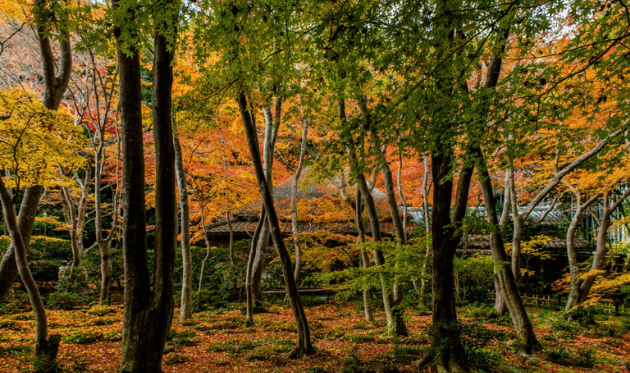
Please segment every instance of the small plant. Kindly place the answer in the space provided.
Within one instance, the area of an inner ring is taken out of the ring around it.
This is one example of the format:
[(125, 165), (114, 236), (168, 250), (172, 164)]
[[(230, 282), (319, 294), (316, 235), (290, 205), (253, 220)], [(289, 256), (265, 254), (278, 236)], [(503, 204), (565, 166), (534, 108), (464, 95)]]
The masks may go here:
[(92, 322), (92, 325), (97, 326), (109, 325), (115, 323), (117, 320), (114, 318), (98, 318)]
[(596, 349), (597, 348), (593, 347), (588, 349), (578, 349), (574, 358), (573, 365), (580, 367), (589, 368), (593, 368), (596, 362)]
[(79, 332), (72, 334), (63, 338), (63, 341), (67, 343), (80, 344), (90, 344), (94, 343), (103, 339), (103, 334), (99, 333), (87, 332)]
[(108, 331), (103, 335), (103, 340), (110, 341), (110, 342), (121, 341), (122, 339), (122, 334), (121, 330), (113, 329)]
[(559, 317), (555, 318), (550, 318), (551, 329), (555, 331), (560, 331), (572, 333), (576, 333), (579, 329), (579, 325), (571, 321)]
[(20, 325), (17, 322), (8, 320), (10, 321), (0, 321), (0, 328), (5, 329), (7, 329), (17, 331), (22, 329)]
[(47, 308), (55, 310), (71, 310), (81, 305), (81, 302), (85, 300), (74, 293), (54, 292), (55, 293), (50, 293), (46, 299)]
[(97, 316), (101, 316), (101, 317), (111, 313), (116, 313), (116, 309), (114, 307), (102, 306), (97, 306), (95, 307), (94, 307), (88, 311), (87, 312), (88, 314)]
[(561, 347), (554, 347), (547, 352), (547, 359), (551, 362), (561, 365), (570, 365), (571, 361), (571, 354), (565, 349)]
[(596, 325), (595, 318), (595, 307), (577, 306), (565, 314), (565, 319), (577, 322), (581, 326)]
[(187, 362), (189, 361), (189, 357), (185, 355), (176, 353), (171, 353), (173, 354), (169, 354), (168, 358), (165, 360), (165, 364), (168, 365), (182, 364)]
[(12, 317), (14, 319), (12, 320), (25, 321), (30, 320), (34, 320), (34, 317), (32, 313), (27, 313), (23, 314), (19, 314)]
[(191, 346), (196, 344), (196, 340), (195, 342), (194, 339), (196, 335), (195, 331), (185, 330), (180, 332), (176, 332), (171, 336), (170, 340), (173, 345), (178, 347), (181, 346)]

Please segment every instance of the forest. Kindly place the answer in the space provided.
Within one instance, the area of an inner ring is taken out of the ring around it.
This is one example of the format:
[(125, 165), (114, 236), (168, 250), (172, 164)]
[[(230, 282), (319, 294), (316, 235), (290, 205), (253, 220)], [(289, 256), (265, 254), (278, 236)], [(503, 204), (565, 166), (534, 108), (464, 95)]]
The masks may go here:
[(630, 10), (623, 0), (321, 0), (7, 0), (0, 2), (0, 296), (0, 372), (346, 372), (627, 372), (630, 368), (630, 117), (630, 40)]

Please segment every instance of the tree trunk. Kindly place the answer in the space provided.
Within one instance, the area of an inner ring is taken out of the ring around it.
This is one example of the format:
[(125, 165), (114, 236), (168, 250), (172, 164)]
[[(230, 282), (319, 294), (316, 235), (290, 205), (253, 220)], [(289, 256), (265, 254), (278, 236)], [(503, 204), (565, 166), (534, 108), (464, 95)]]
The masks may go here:
[(579, 222), (584, 212), (588, 207), (588, 206), (600, 198), (600, 194), (597, 194), (582, 204), (581, 199), (581, 193), (576, 189), (566, 183), (576, 199), (576, 211), (567, 230), (566, 239), (567, 253), (570, 275), (570, 287), (565, 312), (569, 311), (576, 306), (579, 300), (580, 286), (582, 282), (580, 277), (579, 264), (577, 258), (577, 253), (575, 247), (575, 235), (579, 226)]
[(267, 215), (267, 220), (270, 230), (270, 234), (276, 247), (282, 267), (286, 290), (289, 296), (297, 327), (298, 339), (297, 346), (286, 356), (293, 357), (299, 357), (312, 354), (314, 350), (311, 344), (309, 326), (299, 296), (298, 289), (293, 276), (291, 261), (282, 237), (282, 233), (279, 224), (273, 200), (272, 189), (264, 172), (259, 150), (256, 131), (247, 104), (246, 96), (242, 93), (238, 97), (238, 102), (250, 152), (263, 202)]
[[(607, 241), (607, 234), (608, 230), (612, 224), (611, 218), (612, 214), (630, 194), (630, 188), (627, 188), (625, 192), (619, 197), (617, 201), (612, 202), (610, 191), (604, 193), (603, 198), (603, 214), (600, 220), (600, 226), (598, 230), (598, 234), (596, 244), (596, 249), (590, 271), (602, 270), (605, 260), (605, 256), (608, 251)], [(585, 301), (598, 275), (595, 273), (584, 278), (580, 285), (579, 294), (579, 301)]]
[[(57, 62), (53, 52), (48, 30), (44, 24), (48, 23), (46, 18), (55, 15), (48, 9), (40, 9), (46, 7), (45, 1), (35, 1), (34, 6), (42, 18), (42, 24), (37, 25), (37, 34), (42, 60), (42, 68), (44, 80), (44, 88), (43, 105), (50, 110), (57, 110), (61, 100), (68, 86), (72, 70), (72, 51), (70, 33), (66, 30), (59, 30), (63, 40), (60, 44), (60, 57)], [(43, 191), (43, 186), (35, 185), (26, 188), (20, 207), (17, 223), (25, 247), (29, 246), (31, 236), (40, 198)], [(0, 262), (0, 302), (4, 299), (11, 289), (13, 282), (19, 271), (16, 265), (15, 250), (11, 244)]]
[[(162, 358), (167, 334), (170, 328), (173, 314), (173, 276), (175, 256), (177, 220), (174, 153), (171, 117), (171, 92), (173, 79), (172, 68), (173, 52), (167, 50), (167, 40), (163, 33), (175, 34), (175, 16), (166, 17), (156, 14), (157, 21), (154, 46), (153, 89), (153, 125), (156, 159), (156, 230), (153, 281), (150, 281), (149, 267), (147, 258), (146, 235), (143, 136), (141, 98), (140, 55), (133, 45), (125, 52), (120, 49), (124, 41), (119, 39), (118, 57), (120, 73), (120, 98), (123, 140), (123, 172), (124, 206), (123, 247), (125, 274), (122, 351), (119, 373), (161, 373)], [(118, 24), (125, 25), (133, 24), (137, 9), (132, 6)], [(177, 14), (174, 2), (166, 1), (158, 12)], [(122, 35), (119, 29), (116, 35)]]
[[(364, 225), (362, 219), (362, 208), (360, 187), (357, 185), (356, 191), (355, 210), (355, 222), (359, 237), (359, 244), (365, 244), (366, 240)], [(362, 291), (364, 311), (365, 320), (369, 322), (374, 322), (373, 312), (371, 305), (371, 293), (369, 288), (365, 287)], [(364, 272), (366, 271), (370, 263), (367, 251), (362, 245), (360, 249), (361, 257), (361, 264)]]
[[(23, 196), (17, 221), (17, 225), (26, 248), (29, 245), (36, 215), (43, 190), (43, 186), (27, 187)], [(3, 301), (12, 288), (12, 285), (18, 273), (18, 268), (16, 264), (15, 251), (13, 243), (11, 242), (0, 263), (0, 301)]]
[[(263, 112), (265, 120), (265, 133), (263, 147), (263, 170), (270, 188), (273, 188), (272, 170), (273, 168), (273, 154), (278, 133), (281, 116), (282, 99), (279, 95), (276, 100), (275, 109), (275, 119), (271, 108), (267, 106), (263, 108)], [(250, 282), (252, 286), (248, 288), (253, 291), (252, 295), (246, 298), (258, 303), (262, 298), (261, 284), (263, 271), (266, 260), (266, 255), (270, 237), (270, 230), (267, 223), (263, 218), (258, 224), (262, 224), (261, 231), (257, 241), (255, 241), (256, 249), (254, 253), (253, 264), (251, 275), (251, 279), (245, 279)], [(255, 118), (252, 116), (252, 123)]]
[(254, 265), (256, 246), (260, 239), (262, 229), (266, 224), (259, 223), (266, 221), (266, 215), (264, 205), (261, 210), (260, 221), (255, 230), (252, 240), (246, 271), (246, 320), (246, 326), (251, 326), (254, 322), (253, 316), (254, 312), (254, 292), (252, 280), (253, 278), (252, 273)]
[(427, 268), (432, 246), (430, 242), (430, 237), (431, 229), (428, 198), (429, 193), (428, 180), (430, 175), (429, 160), (429, 156), (427, 152), (425, 152), (423, 158), (424, 169), (422, 195), (423, 193), (423, 213), (425, 225), (425, 237), (426, 245), (425, 258), (422, 264), (421, 275), (420, 300), (422, 306), (426, 308), (426, 295), (425, 297), (427, 281), (426, 279), (427, 275)]
[(232, 224), (231, 219), (231, 215), (229, 211), (226, 213), (227, 225), (228, 223), (229, 239), (229, 243), (228, 247), (229, 249), (229, 257), (231, 266), (234, 267), (234, 245), (233, 247), (234, 239), (234, 233)]
[[(384, 153), (379, 151), (378, 157), (384, 179), (387, 200), (394, 227), (399, 252), (401, 250), (401, 246), (406, 244), (406, 235), (400, 215), (396, 198), (392, 172)], [(404, 321), (404, 309), (402, 305), (403, 295), (403, 285), (399, 283), (397, 275), (394, 275), (393, 300), (392, 304), (393, 308), (395, 327), (395, 335), (400, 336), (409, 336), (409, 331)], [(395, 260), (395, 268), (399, 267), (399, 253), (397, 253)]]
[(491, 180), (483, 154), (480, 148), (476, 148), (478, 160), (478, 172), (486, 207), (486, 213), (489, 224), (494, 228), (490, 230), (489, 237), (490, 246), (492, 251), (498, 283), (499, 293), (503, 296), (516, 330), (517, 338), (516, 344), (521, 351), (527, 354), (540, 350), (541, 346), (536, 337), (534, 330), (523, 303), (518, 290), (518, 286), (511, 270), (507, 265), (507, 258), (496, 212), (496, 208), (492, 184)]
[[(364, 201), (369, 217), (373, 242), (381, 242), (382, 240), (380, 228), (380, 224), (374, 200), (364, 175), (357, 167), (358, 163), (357, 156), (351, 141), (347, 141), (347, 151), (350, 164), (352, 171), (357, 177), (357, 183)], [(389, 285), (384, 275), (380, 273), (380, 279), (382, 290), (382, 295), (387, 324), (387, 328), (386, 333), (391, 335), (396, 333), (396, 324), (394, 314), (392, 308), (392, 295), (389, 289)], [(375, 266), (384, 266), (385, 262), (385, 258), (381, 250), (375, 246), (374, 249), (374, 258)], [(339, 116), (342, 122), (346, 122), (345, 100), (339, 98)]]
[(292, 226), (293, 241), (295, 249), (295, 254), (296, 256), (294, 270), (294, 276), (296, 284), (299, 284), (299, 277), (301, 266), (301, 250), (298, 238), (298, 225), (297, 202), (298, 185), (302, 170), (306, 151), (308, 128), (308, 121), (304, 121), (302, 124), (302, 140), (297, 168), (296, 168), (291, 188), (291, 204)]
[(207, 251), (206, 255), (202, 261), (200, 271), (198, 288), (198, 292), (202, 292), (202, 286), (204, 274), (205, 266), (210, 256), (211, 245), (207, 234), (207, 230), (205, 222), (205, 210), (204, 212), (205, 206), (205, 199), (203, 193), (203, 186), (198, 190), (200, 190), (199, 195), (201, 202), (201, 221), (204, 238), (204, 243), (205, 241)]
[[(174, 136), (173, 141), (175, 157), (175, 167), (177, 182), (179, 193), (179, 202), (181, 214), (181, 244), (183, 273), (182, 278), (181, 304), (179, 320), (183, 321), (192, 317), (192, 274), (193, 270), (190, 243), (190, 213), (188, 199), (188, 194), (185, 170), (183, 164), (182, 152), (178, 136)], [(173, 128), (176, 129), (175, 121), (173, 119)]]
[[(458, 333), (454, 294), (453, 262), (456, 249), (462, 235), (458, 231), (465, 213), (472, 169), (464, 169), (460, 174), (455, 206), (452, 219), (450, 211), (453, 187), (451, 176), (452, 151), (447, 146), (441, 145), (438, 154), (433, 154), (432, 160), (433, 198), (432, 231), (433, 264), (432, 281), (432, 295), (433, 299), (432, 314), (432, 322), (434, 330), (433, 346), (439, 350), (434, 352), (433, 358), (437, 360), (438, 369), (446, 371), (459, 372), (465, 371), (465, 357), (461, 339)], [(448, 340), (452, 342), (445, 345), (442, 340)]]
[(3, 209), (5, 223), (7, 226), (14, 248), (16, 264), (23, 283), (27, 291), (34, 316), (35, 322), (35, 348), (36, 358), (47, 366), (53, 365), (55, 362), (60, 340), (60, 336), (52, 336), (48, 339), (47, 324), (47, 319), (43, 302), (36, 283), (28, 266), (26, 248), (19, 229), (11, 195), (6, 188), (2, 179), (0, 177), (0, 198)]

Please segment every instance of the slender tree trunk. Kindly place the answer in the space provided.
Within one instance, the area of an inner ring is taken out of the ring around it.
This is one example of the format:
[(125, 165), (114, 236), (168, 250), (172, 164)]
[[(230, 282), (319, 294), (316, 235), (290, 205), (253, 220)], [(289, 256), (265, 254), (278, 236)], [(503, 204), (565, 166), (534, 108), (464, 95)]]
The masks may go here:
[[(611, 218), (613, 213), (630, 194), (630, 188), (627, 188), (625, 192), (615, 201), (613, 202), (611, 198), (611, 192), (605, 192), (603, 196), (603, 214), (600, 220), (600, 225), (596, 242), (596, 249), (590, 271), (594, 271), (603, 269), (605, 260), (605, 256), (608, 251), (607, 240), (608, 242), (607, 235), (608, 230), (612, 224)], [(599, 274), (593, 274), (584, 278), (584, 279), (580, 285), (579, 294), (579, 301), (583, 301), (587, 299), (589, 293), (598, 275)]]
[(566, 175), (583, 163), (597, 154), (613, 139), (622, 133), (624, 129), (619, 129), (610, 133), (593, 148), (586, 152), (556, 173), (552, 179), (537, 193), (524, 210), (523, 212), (519, 212), (515, 190), (515, 185), (513, 175), (510, 182), (511, 186), (511, 200), (514, 223), (514, 230), (512, 260), (512, 269), (519, 284), (520, 280), (520, 258), (522, 231), (522, 225), (536, 206), (559, 184)]
[[(175, 33), (176, 23), (175, 15), (164, 17), (156, 13), (157, 22), (154, 43), (153, 91), (153, 130), (156, 158), (156, 230), (153, 280), (151, 282), (147, 257), (144, 180), (143, 129), (142, 124), (140, 62), (139, 52), (132, 47), (125, 53), (119, 49), (118, 54), (120, 74), (120, 96), (123, 130), (123, 172), (124, 206), (123, 247), (125, 274), (122, 351), (119, 373), (161, 373), (162, 358), (167, 334), (171, 325), (173, 314), (173, 277), (176, 245), (177, 219), (174, 152), (171, 119), (171, 94), (173, 78), (172, 70), (173, 50), (169, 51), (165, 35)], [(119, 24), (123, 27), (133, 24), (137, 9), (131, 7)], [(167, 1), (155, 12), (177, 14), (176, 2)], [(119, 39), (119, 48), (123, 42)]]
[(507, 258), (496, 212), (496, 208), (492, 184), (491, 180), (483, 154), (480, 148), (476, 149), (478, 160), (478, 172), (486, 207), (487, 218), (490, 225), (495, 228), (490, 231), (489, 236), (489, 240), (494, 259), (495, 271), (498, 281), (498, 286), (501, 294), (504, 298), (517, 334), (517, 345), (524, 353), (528, 354), (540, 350), (541, 346), (536, 337), (534, 330), (523, 303), (518, 290), (518, 286), (511, 270), (507, 265)]
[(304, 121), (302, 124), (302, 140), (298, 162), (298, 165), (295, 172), (291, 188), (291, 204), (292, 226), (293, 241), (295, 249), (296, 261), (295, 259), (294, 274), (295, 281), (299, 286), (299, 277), (301, 266), (301, 250), (298, 237), (298, 225), (297, 202), (298, 183), (301, 175), (306, 151), (308, 128), (308, 121)]
[[(509, 221), (509, 216), (511, 204), (511, 183), (513, 172), (511, 164), (507, 171), (506, 169), (504, 192), (504, 201), (502, 213), (499, 222), (499, 227), (503, 238)], [(495, 277), (494, 281), (495, 289), (495, 309), (499, 315), (504, 315), (508, 310), (505, 301), (505, 295), (501, 286), (495, 269)]]
[[(357, 179), (357, 183), (360, 189), (369, 217), (373, 242), (381, 242), (382, 240), (380, 228), (380, 224), (374, 200), (364, 175), (357, 167), (358, 163), (357, 156), (351, 141), (347, 141), (347, 151), (351, 168)], [(387, 324), (386, 334), (396, 334), (396, 325), (394, 313), (392, 309), (392, 295), (387, 281), (384, 275), (380, 273), (380, 279), (382, 290), (382, 295)], [(382, 252), (378, 247), (374, 247), (374, 260), (375, 266), (384, 266), (385, 262), (385, 258)], [(345, 101), (339, 98), (339, 116), (343, 123), (346, 121)]]
[(206, 245), (207, 252), (206, 255), (202, 261), (200, 271), (198, 288), (198, 292), (202, 292), (202, 287), (204, 275), (205, 266), (210, 256), (211, 245), (207, 234), (207, 230), (205, 222), (205, 200), (203, 192), (203, 186), (200, 190), (199, 194), (201, 202), (200, 209), (201, 207), (201, 220), (202, 228), (204, 236), (204, 241)]
[(252, 240), (246, 272), (246, 321), (246, 326), (250, 326), (254, 324), (253, 313), (254, 315), (254, 292), (252, 280), (253, 278), (252, 274), (254, 263), (256, 245), (260, 238), (261, 232), (265, 224), (259, 223), (266, 221), (266, 215), (264, 205), (261, 210), (260, 221), (255, 230)]
[[(17, 225), (26, 248), (29, 245), (36, 215), (43, 190), (43, 186), (34, 186), (26, 188), (21, 204), (19, 214), (17, 220)], [(0, 302), (5, 298), (12, 288), (12, 285), (19, 271), (16, 262), (14, 245), (11, 243), (2, 258), (0, 265)]]
[(10, 236), (13, 243), (17, 268), (23, 283), (28, 293), (35, 320), (35, 349), (36, 357), (42, 362), (49, 366), (55, 363), (60, 340), (60, 335), (48, 337), (46, 311), (36, 283), (28, 266), (26, 248), (19, 229), (11, 195), (7, 189), (2, 179), (0, 177), (0, 199), (2, 204), (5, 222), (9, 231)]
[[(190, 244), (190, 212), (188, 200), (188, 191), (181, 147), (179, 142), (179, 138), (176, 134), (173, 139), (175, 159), (175, 167), (177, 182), (179, 193), (179, 201), (181, 217), (181, 244), (183, 273), (182, 278), (181, 304), (179, 320), (183, 321), (192, 317), (192, 296), (193, 288), (192, 279), (193, 275), (192, 260)], [(176, 131), (176, 124), (173, 119), (173, 127)]]
[(580, 287), (582, 280), (580, 277), (579, 265), (577, 257), (577, 253), (575, 247), (575, 235), (579, 226), (580, 219), (587, 208), (602, 195), (597, 194), (582, 204), (581, 193), (577, 190), (565, 182), (575, 197), (576, 201), (576, 210), (567, 231), (566, 237), (567, 253), (570, 275), (570, 287), (565, 312), (569, 311), (576, 306), (579, 300), (580, 291)]
[[(264, 107), (263, 112), (265, 120), (265, 133), (263, 147), (263, 170), (269, 185), (273, 190), (273, 180), (272, 176), (273, 162), (273, 155), (281, 118), (282, 98), (278, 95), (275, 105), (275, 117), (270, 107)], [(253, 293), (248, 299), (252, 299), (255, 302), (259, 302), (262, 298), (261, 284), (263, 271), (266, 260), (266, 255), (270, 238), (270, 229), (266, 220), (259, 220), (259, 224), (262, 224), (261, 232), (256, 243), (253, 261), (253, 269), (251, 273), (252, 277), (250, 281), (252, 285), (250, 288)], [(252, 122), (255, 117), (252, 116)]]
[[(394, 227), (399, 252), (401, 250), (401, 246), (406, 244), (406, 235), (401, 217), (398, 209), (398, 205), (396, 200), (395, 191), (391, 169), (383, 152), (379, 152), (378, 156), (384, 180), (387, 200)], [(402, 306), (403, 294), (403, 285), (399, 283), (398, 276), (394, 275), (393, 300), (392, 304), (394, 313), (395, 331), (395, 335), (400, 336), (409, 336), (409, 331), (404, 321), (404, 309)], [(395, 260), (395, 268), (397, 269), (399, 265), (399, 259), (400, 253), (397, 253)]]
[[(70, 33), (66, 30), (59, 30), (63, 40), (59, 44), (60, 54), (58, 60), (55, 59), (48, 30), (45, 25), (47, 17), (53, 16), (44, 1), (38, 0), (33, 5), (42, 17), (42, 24), (37, 25), (37, 34), (42, 62), (42, 69), (44, 80), (44, 88), (43, 105), (50, 110), (57, 110), (69, 83), (72, 70), (72, 51)], [(43, 190), (43, 186), (35, 185), (26, 188), (21, 204), (17, 222), (25, 247), (29, 246), (35, 218)], [(16, 265), (15, 250), (11, 244), (0, 262), (0, 302), (4, 299), (11, 289), (13, 282), (19, 271)]]
[(427, 152), (425, 152), (423, 158), (424, 169), (422, 194), (423, 196), (423, 213), (425, 225), (425, 235), (426, 245), (425, 258), (422, 264), (421, 275), (420, 297), (420, 301), (423, 307), (427, 308), (426, 301), (427, 269), (428, 264), (431, 253), (432, 246), (430, 242), (430, 237), (431, 229), (428, 198), (429, 193), (428, 180), (430, 175), (429, 160), (429, 156)]
[(305, 314), (299, 296), (298, 289), (293, 276), (291, 261), (283, 240), (273, 200), (272, 191), (265, 174), (261, 163), (256, 131), (247, 105), (247, 101), (245, 96), (242, 92), (238, 98), (238, 102), (244, 126), (248, 144), (259, 187), (267, 215), (267, 220), (270, 230), (270, 234), (276, 247), (283, 270), (283, 274), (286, 290), (289, 296), (297, 327), (298, 339), (297, 346), (286, 356), (295, 357), (299, 357), (312, 354), (314, 351), (310, 338), (310, 332)]
[(228, 225), (229, 235), (229, 257), (231, 266), (234, 267), (234, 245), (233, 247), (234, 239), (234, 232), (231, 220), (231, 215), (229, 211), (226, 214), (227, 221)]
[[(355, 210), (355, 222), (359, 237), (359, 243), (363, 245), (366, 241), (365, 231), (362, 216), (362, 208), (360, 187), (357, 185), (356, 191)], [(364, 311), (365, 320), (369, 322), (374, 322), (373, 313), (371, 303), (371, 293), (369, 288), (365, 287), (362, 291)], [(362, 245), (360, 249), (361, 257), (361, 264), (364, 272), (368, 269), (370, 261), (367, 251)]]

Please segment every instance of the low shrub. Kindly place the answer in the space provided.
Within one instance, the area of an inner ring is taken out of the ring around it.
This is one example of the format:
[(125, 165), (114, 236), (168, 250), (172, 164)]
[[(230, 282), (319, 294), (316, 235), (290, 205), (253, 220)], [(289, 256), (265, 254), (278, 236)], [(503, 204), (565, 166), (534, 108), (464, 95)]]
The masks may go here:
[(560, 331), (564, 332), (575, 333), (579, 330), (579, 326), (577, 323), (567, 320), (563, 318), (558, 317), (556, 318), (550, 318), (549, 320), (552, 331)]
[(166, 358), (165, 363), (167, 365), (183, 364), (189, 361), (189, 357), (185, 355), (176, 353), (172, 353)]
[(580, 326), (596, 325), (595, 318), (595, 307), (577, 306), (565, 313), (565, 318), (568, 320), (577, 322)]
[(22, 329), (22, 328), (18, 323), (14, 321), (9, 320), (7, 321), (0, 321), (0, 328), (5, 329), (7, 329), (17, 331)]
[(58, 292), (54, 292), (49, 294), (46, 298), (46, 302), (47, 308), (55, 310), (71, 310), (81, 305), (84, 300), (84, 298), (74, 293)]
[(63, 338), (63, 341), (67, 343), (80, 344), (91, 344), (99, 341), (103, 339), (103, 333), (87, 332), (78, 332), (67, 336)]

